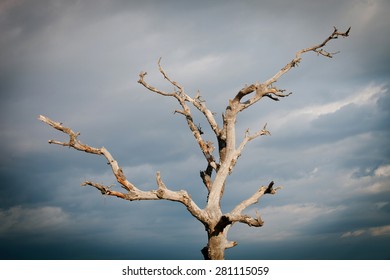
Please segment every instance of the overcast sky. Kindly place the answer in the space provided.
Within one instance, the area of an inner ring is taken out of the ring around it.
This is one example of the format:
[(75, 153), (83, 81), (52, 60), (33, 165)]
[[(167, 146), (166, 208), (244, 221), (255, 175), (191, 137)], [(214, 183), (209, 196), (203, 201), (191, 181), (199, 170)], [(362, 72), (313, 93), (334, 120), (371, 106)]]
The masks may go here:
[[(389, 0), (203, 1), (109, 1), (1, 0), (0, 5), (0, 58), (1, 130), (0, 201), (0, 258), (9, 259), (202, 259), (200, 251), (207, 243), (205, 228), (179, 204), (165, 201), (131, 202), (103, 196), (96, 189), (79, 186), (84, 180), (91, 180), (108, 185), (116, 183), (104, 158), (46, 143), (50, 139), (67, 140), (63, 135), (37, 120), (38, 115), (43, 114), (81, 133), (79, 140), (95, 147), (105, 146), (119, 162), (129, 180), (143, 190), (155, 189), (155, 173), (160, 170), (165, 183), (173, 190), (186, 189), (201, 208), (205, 205), (206, 193), (198, 172), (205, 167), (205, 162), (183, 117), (172, 112), (179, 107), (175, 100), (150, 93), (137, 83), (139, 71), (147, 71), (149, 83), (165, 90), (173, 89), (159, 75), (156, 63), (160, 56), (167, 74), (183, 85), (189, 95), (195, 96), (198, 89), (218, 120), (232, 97), (246, 84), (265, 81), (294, 57), (296, 51), (321, 42), (337, 27), (342, 31), (352, 26), (349, 38), (332, 41), (326, 50), (338, 53), (332, 60), (312, 53), (304, 54), (302, 64), (278, 81), (277, 86), (294, 93), (280, 102), (264, 100), (240, 114), (237, 124), (238, 142), (246, 129), (257, 130), (267, 123), (272, 136), (258, 138), (248, 144), (228, 182), (223, 201), (223, 211), (229, 211), (238, 203), (272, 180), (285, 187), (276, 195), (264, 197), (246, 212), (253, 215), (258, 211), (265, 223), (261, 229), (234, 224), (228, 237), (239, 245), (226, 251), (227, 259), (388, 259), (390, 255), (390, 135), (389, 56), (390, 4)], [(195, 121), (204, 128), (206, 139), (215, 141), (200, 114), (195, 114)]]

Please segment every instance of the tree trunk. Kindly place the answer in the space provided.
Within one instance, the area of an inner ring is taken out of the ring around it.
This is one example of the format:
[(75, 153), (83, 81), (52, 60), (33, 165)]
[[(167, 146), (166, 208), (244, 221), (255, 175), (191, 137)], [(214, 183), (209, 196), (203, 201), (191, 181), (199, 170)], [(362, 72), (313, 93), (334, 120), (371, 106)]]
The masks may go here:
[(219, 233), (221, 234), (209, 236), (208, 241), (208, 243), (206, 247), (202, 249), (202, 253), (204, 257), (205, 260), (223, 260), (224, 258), (224, 254), (226, 247), (226, 245), (228, 242), (226, 238), (223, 233)]
[(222, 217), (219, 223), (211, 230), (207, 230), (208, 234), (208, 245), (201, 250), (205, 260), (224, 260), (224, 254), (226, 249), (231, 248), (237, 245), (237, 242), (227, 240), (227, 233), (231, 226), (230, 222), (223, 216)]

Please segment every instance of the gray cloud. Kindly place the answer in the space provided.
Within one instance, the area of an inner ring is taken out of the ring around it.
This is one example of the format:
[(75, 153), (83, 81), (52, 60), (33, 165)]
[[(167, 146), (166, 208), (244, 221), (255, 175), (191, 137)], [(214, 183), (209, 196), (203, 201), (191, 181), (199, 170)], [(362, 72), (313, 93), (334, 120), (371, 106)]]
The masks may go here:
[[(240, 245), (228, 252), (228, 258), (322, 258), (326, 259), (353, 258), (389, 258), (379, 250), (381, 244), (388, 249), (389, 185), (389, 79), (388, 0), (311, 1), (190, 1), (141, 1), (33, 1), (2, 1), (0, 5), (0, 74), (1, 112), (0, 125), (2, 140), (0, 148), (4, 160), (0, 166), (0, 203), (2, 258), (143, 259), (201, 259), (199, 251), (206, 243), (206, 236), (201, 224), (194, 220), (181, 205), (165, 202), (128, 202), (103, 197), (93, 189), (78, 186), (88, 178), (108, 185), (116, 182), (103, 158), (46, 144), (48, 139), (65, 139), (63, 135), (39, 123), (35, 118), (42, 113), (81, 132), (80, 141), (97, 147), (106, 146), (119, 162), (130, 180), (145, 189), (154, 188), (156, 171), (160, 170), (166, 184), (173, 189), (186, 188), (202, 207), (205, 202), (206, 189), (202, 187), (198, 172), (206, 166), (181, 115), (173, 114), (178, 105), (174, 101), (147, 92), (137, 82), (139, 71), (147, 71), (149, 83), (166, 90), (172, 90), (158, 72), (156, 63), (159, 56), (167, 72), (193, 95), (199, 91), (219, 120), (228, 100), (245, 84), (266, 80), (287, 63), (299, 49), (322, 41), (336, 24), (341, 30), (352, 26), (351, 37), (331, 42), (329, 51), (341, 51), (331, 60), (311, 54), (305, 55), (300, 66), (279, 81), (278, 86), (294, 93), (280, 102), (264, 100), (239, 116), (237, 136), (241, 140), (246, 129), (259, 130), (266, 122), (273, 136), (261, 137), (248, 145), (228, 182), (222, 207), (227, 211), (249, 196), (261, 185), (273, 180), (284, 187), (276, 196), (267, 196), (247, 212), (254, 214), (256, 209), (267, 223), (259, 230), (234, 224), (230, 237)], [(194, 112), (197, 121), (204, 128), (206, 139), (211, 133), (202, 117)], [(35, 256), (29, 252), (42, 248)], [(351, 248), (341, 254), (340, 249)], [(27, 229), (32, 222), (34, 230)]]

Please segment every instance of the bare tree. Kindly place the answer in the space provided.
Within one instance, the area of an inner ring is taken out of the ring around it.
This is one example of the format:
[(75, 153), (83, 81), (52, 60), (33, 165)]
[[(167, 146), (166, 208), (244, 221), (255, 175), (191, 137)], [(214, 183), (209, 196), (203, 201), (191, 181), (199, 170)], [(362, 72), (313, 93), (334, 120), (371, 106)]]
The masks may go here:
[[(81, 185), (88, 185), (96, 188), (104, 195), (115, 196), (119, 198), (131, 201), (136, 200), (168, 200), (182, 203), (192, 215), (204, 225), (208, 235), (208, 244), (201, 250), (205, 259), (224, 259), (225, 249), (236, 246), (237, 242), (228, 240), (227, 235), (229, 230), (233, 224), (239, 222), (255, 227), (261, 227), (264, 223), (257, 212), (255, 218), (243, 213), (249, 206), (258, 202), (261, 197), (266, 194), (275, 194), (280, 187), (274, 187), (274, 181), (260, 187), (254, 194), (240, 203), (228, 213), (221, 213), (221, 202), (227, 178), (235, 167), (237, 161), (248, 142), (260, 136), (270, 135), (265, 124), (261, 130), (251, 133), (247, 130), (240, 143), (236, 144), (236, 121), (239, 113), (266, 97), (276, 101), (290, 95), (274, 85), (278, 79), (300, 63), (302, 54), (309, 52), (313, 52), (331, 59), (335, 53), (328, 52), (323, 48), (330, 40), (349, 36), (350, 28), (345, 32), (341, 32), (335, 27), (332, 33), (321, 43), (311, 47), (299, 50), (293, 59), (274, 75), (262, 83), (254, 83), (243, 88), (229, 101), (225, 111), (222, 115), (222, 124), (217, 122), (212, 112), (198, 93), (194, 98), (187, 94), (182, 85), (170, 78), (161, 66), (161, 58), (158, 62), (159, 71), (162, 75), (175, 89), (171, 92), (167, 92), (154, 87), (145, 80), (147, 73), (141, 71), (138, 82), (150, 91), (163, 96), (175, 98), (181, 107), (174, 112), (185, 117), (186, 122), (206, 160), (206, 168), (199, 173), (202, 181), (208, 192), (207, 205), (202, 209), (197, 205), (186, 190), (174, 191), (166, 186), (158, 171), (156, 178), (157, 189), (145, 192), (129, 182), (118, 163), (106, 148), (97, 148), (81, 143), (78, 139), (79, 134), (57, 122), (41, 115), (38, 119), (69, 136), (69, 142), (49, 140), (49, 144), (56, 144), (69, 147), (92, 154), (103, 155), (108, 162), (117, 181), (125, 191), (115, 191), (111, 187), (87, 180)], [(194, 120), (191, 110), (192, 106), (200, 111), (207, 121), (216, 138), (217, 147), (210, 141), (205, 140), (202, 129)]]

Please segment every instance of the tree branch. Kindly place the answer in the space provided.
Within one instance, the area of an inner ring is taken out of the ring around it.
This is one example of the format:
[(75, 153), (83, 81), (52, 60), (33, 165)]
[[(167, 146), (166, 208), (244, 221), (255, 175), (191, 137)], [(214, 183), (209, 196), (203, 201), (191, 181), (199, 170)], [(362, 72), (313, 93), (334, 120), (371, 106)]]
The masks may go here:
[(110, 187), (105, 186), (101, 184), (89, 181), (86, 181), (80, 185), (82, 186), (86, 186), (88, 185), (94, 187), (100, 191), (102, 195), (117, 196), (115, 197), (121, 198), (126, 200), (127, 198), (126, 194), (124, 193), (111, 190)]
[(157, 172), (156, 179), (158, 187), (157, 191), (155, 191), (156, 195), (161, 199), (169, 200), (179, 202), (186, 206), (187, 210), (195, 217), (204, 224), (208, 224), (209, 220), (208, 216), (207, 216), (203, 210), (198, 207), (196, 203), (192, 200), (189, 194), (184, 190), (177, 191), (173, 191), (169, 190), (163, 182), (161, 178), (160, 172)]
[(247, 143), (252, 140), (260, 136), (265, 135), (270, 135), (270, 133), (267, 129), (267, 124), (265, 124), (263, 128), (252, 135), (249, 134), (249, 129), (246, 130), (244, 139), (236, 150), (231, 161), (231, 163), (229, 169), (229, 175), (232, 172), (238, 159), (241, 155)]
[(266, 123), (263, 128), (255, 133), (256, 134), (250, 135), (249, 133), (249, 129), (246, 130), (245, 135), (245, 136), (238, 149), (236, 150), (240, 153), (242, 152), (248, 142), (251, 141), (256, 138), (260, 136), (267, 135), (271, 135), (269, 131), (267, 129), (267, 123)]
[(136, 187), (127, 180), (117, 162), (112, 156), (107, 149), (103, 147), (101, 148), (95, 148), (85, 144), (83, 144), (76, 138), (81, 134), (75, 132), (69, 128), (65, 127), (60, 123), (53, 121), (45, 116), (39, 115), (38, 119), (45, 123), (62, 132), (68, 135), (70, 139), (69, 142), (61, 142), (53, 140), (49, 140), (49, 144), (54, 144), (71, 147), (77, 150), (82, 151), (93, 154), (102, 155), (106, 158), (111, 167), (114, 174), (117, 180), (126, 190), (131, 191), (140, 191)]
[(201, 100), (199, 92), (197, 94), (194, 99), (185, 93), (184, 89), (180, 84), (175, 81), (174, 81), (167, 75), (165, 71), (161, 65), (161, 57), (158, 61), (158, 65), (160, 73), (162, 74), (164, 78), (170, 82), (171, 84), (179, 90), (179, 94), (183, 96), (184, 100), (189, 102), (201, 112), (202, 112), (205, 117), (209, 123), (216, 136), (218, 136), (220, 132), (220, 130), (216, 121), (211, 111), (206, 107), (205, 102), (204, 100)]
[(179, 90), (179, 93), (185, 97), (189, 97), (188, 96), (185, 92), (183, 87), (178, 83), (169, 78), (169, 77), (164, 70), (161, 65), (161, 58), (162, 60), (161, 56), (158, 61), (158, 65), (160, 73), (162, 74), (164, 78), (170, 82), (173, 86)]
[[(277, 82), (281, 76), (282, 76), (294, 67), (298, 66), (302, 59), (301, 57), (304, 53), (312, 51), (320, 55), (330, 58), (339, 52), (330, 53), (322, 48), (330, 41), (336, 39), (340, 37), (348, 37), (351, 27), (345, 32), (339, 32), (335, 26), (334, 30), (328, 38), (327, 38), (321, 43), (311, 47), (299, 50), (296, 54), (295, 57), (273, 76), (262, 84), (258, 83), (247, 86), (240, 90), (235, 97), (234, 100), (241, 103), (240, 107), (238, 111), (242, 111), (258, 101), (263, 97), (267, 97), (278, 102), (280, 97), (287, 97), (292, 93), (284, 94), (285, 90), (279, 89), (273, 86), (273, 83)], [(255, 95), (246, 101), (242, 103), (242, 98), (255, 91)]]
[(278, 187), (275, 189), (273, 189), (274, 182), (272, 180), (267, 187), (261, 186), (252, 196), (238, 204), (231, 212), (225, 215), (231, 223), (238, 222), (244, 223), (252, 226), (259, 227), (263, 225), (263, 222), (257, 212), (257, 218), (253, 218), (247, 215), (241, 213), (248, 207), (258, 202), (261, 197), (265, 194), (275, 194), (277, 190), (282, 187)]
[(264, 81), (265, 86), (269, 86), (275, 82), (283, 75), (288, 72), (291, 68), (298, 66), (298, 65), (301, 61), (301, 55), (307, 52), (308, 52), (312, 51), (317, 53), (318, 55), (322, 55), (326, 57), (332, 58), (335, 53), (331, 53), (324, 50), (323, 48), (329, 41), (340, 38), (339, 37), (339, 36), (344, 37), (348, 37), (351, 29), (351, 27), (350, 26), (346, 32), (339, 32), (337, 28), (335, 27), (334, 26), (334, 30), (329, 37), (325, 39), (322, 43), (316, 45), (308, 48), (302, 49), (296, 53), (295, 57), (292, 61), (287, 64), (278, 72), (272, 77), (265, 82)]
[(83, 144), (76, 138), (81, 134), (75, 132), (59, 123), (52, 120), (47, 117), (40, 115), (38, 119), (56, 129), (68, 135), (70, 139), (69, 142), (62, 142), (53, 140), (49, 140), (49, 144), (54, 144), (71, 147), (77, 150), (93, 154), (102, 155), (106, 158), (112, 169), (112, 171), (116, 178), (123, 188), (127, 190), (127, 193), (124, 193), (112, 190), (108, 187), (101, 184), (89, 181), (85, 181), (82, 186), (90, 185), (96, 188), (104, 195), (116, 196), (116, 197), (131, 201), (136, 200), (169, 200), (179, 202), (185, 205), (189, 212), (195, 217), (203, 223), (207, 222), (207, 217), (204, 212), (204, 211), (199, 208), (186, 191), (172, 191), (168, 189), (162, 181), (159, 172), (157, 174), (157, 181), (158, 189), (153, 191), (143, 191), (137, 188), (127, 180), (122, 170), (119, 166), (117, 162), (108, 151), (105, 147), (99, 148), (95, 148), (85, 144)]
[(138, 81), (138, 83), (142, 84), (144, 87), (151, 91), (159, 94), (165, 96), (175, 96), (176, 93), (169, 93), (156, 89), (158, 88), (153, 87), (147, 83), (146, 83), (144, 79), (147, 74), (147, 72), (140, 72), (139, 77), (141, 78)]
[(220, 130), (211, 111), (207, 109), (206, 105), (200, 100), (200, 96), (197, 96), (197, 98), (193, 99), (187, 95), (184, 89), (180, 84), (173, 80), (168, 76), (164, 70), (161, 65), (161, 57), (158, 62), (159, 70), (163, 77), (171, 83), (179, 91), (175, 91), (172, 93), (168, 93), (158, 89), (148, 84), (144, 78), (147, 72), (141, 72), (139, 76), (140, 78), (138, 82), (146, 88), (151, 91), (159, 94), (165, 96), (171, 96), (177, 99), (183, 110), (175, 110), (175, 113), (179, 113), (186, 117), (187, 123), (207, 161), (214, 169), (218, 168), (217, 164), (212, 153), (215, 147), (210, 146), (209, 142), (204, 141), (202, 137), (203, 132), (198, 125), (195, 124), (192, 115), (190, 108), (186, 102), (189, 102), (202, 112), (208, 121), (212, 129), (218, 137), (220, 132)]

